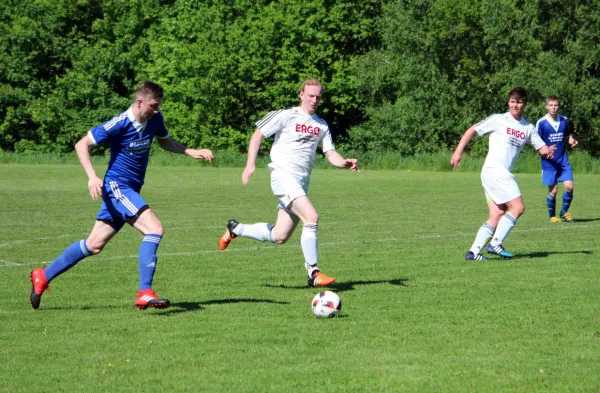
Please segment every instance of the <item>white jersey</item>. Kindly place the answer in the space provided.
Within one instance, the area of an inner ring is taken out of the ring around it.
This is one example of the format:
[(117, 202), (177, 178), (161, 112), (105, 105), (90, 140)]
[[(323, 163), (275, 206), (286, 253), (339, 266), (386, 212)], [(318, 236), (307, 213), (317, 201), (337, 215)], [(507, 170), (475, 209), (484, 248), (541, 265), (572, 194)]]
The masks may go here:
[(480, 136), (490, 133), (489, 142), (489, 150), (483, 168), (486, 169), (503, 169), (510, 172), (518, 156), (527, 142), (537, 150), (545, 145), (544, 141), (540, 138), (536, 131), (534, 126), (522, 117), (520, 121), (516, 120), (508, 112), (503, 114), (495, 114), (478, 123), (473, 126)]
[(309, 174), (313, 167), (316, 157), (317, 146), (321, 146), (323, 153), (334, 149), (331, 134), (327, 123), (315, 114), (309, 115), (298, 107), (275, 111), (269, 113), (261, 120), (255, 124), (264, 137), (275, 136), (270, 155), (272, 163), (277, 168), (299, 174)]

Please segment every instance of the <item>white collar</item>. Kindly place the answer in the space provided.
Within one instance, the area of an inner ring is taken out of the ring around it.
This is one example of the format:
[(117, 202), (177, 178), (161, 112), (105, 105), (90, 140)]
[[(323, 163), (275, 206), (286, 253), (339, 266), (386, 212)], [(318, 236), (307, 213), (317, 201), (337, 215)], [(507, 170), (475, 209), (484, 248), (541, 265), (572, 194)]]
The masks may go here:
[(557, 119), (555, 120), (549, 115), (551, 114), (546, 114), (545, 117), (548, 122), (552, 124), (556, 124), (560, 123), (560, 118), (561, 118), (560, 114), (557, 114)]
[(141, 135), (147, 123), (147, 121), (142, 123), (141, 123), (135, 119), (135, 117), (133, 113), (133, 104), (127, 111), (127, 116), (128, 118), (132, 123), (137, 132)]

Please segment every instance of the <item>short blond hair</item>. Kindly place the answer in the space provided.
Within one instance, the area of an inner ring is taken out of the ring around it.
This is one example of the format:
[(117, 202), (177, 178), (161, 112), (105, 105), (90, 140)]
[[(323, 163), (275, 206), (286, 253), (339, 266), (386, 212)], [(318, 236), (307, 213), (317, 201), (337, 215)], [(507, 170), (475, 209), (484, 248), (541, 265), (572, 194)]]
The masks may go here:
[(318, 79), (312, 78), (308, 79), (306, 79), (303, 83), (300, 90), (300, 93), (304, 92), (306, 86), (318, 86), (322, 88), (322, 84), (321, 83)]

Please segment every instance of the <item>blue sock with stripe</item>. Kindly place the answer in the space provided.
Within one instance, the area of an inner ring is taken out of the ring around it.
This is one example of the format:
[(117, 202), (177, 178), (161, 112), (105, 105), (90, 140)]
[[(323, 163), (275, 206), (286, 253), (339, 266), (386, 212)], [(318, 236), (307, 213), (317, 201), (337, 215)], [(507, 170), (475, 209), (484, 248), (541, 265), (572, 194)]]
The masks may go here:
[(49, 281), (63, 273), (75, 265), (80, 261), (85, 258), (92, 255), (92, 254), (87, 247), (85, 239), (72, 244), (65, 249), (65, 251), (48, 266), (44, 270), (45, 277)]
[(550, 218), (555, 216), (556, 215), (555, 211), (556, 207), (556, 197), (550, 194), (547, 195), (547, 201), (546, 199), (548, 212)]
[(156, 268), (157, 259), (156, 252), (163, 236), (156, 234), (146, 234), (144, 237), (139, 250), (139, 264), (140, 286), (140, 290), (148, 289), (152, 287), (153, 278)]
[(562, 216), (567, 213), (570, 207), (573, 197), (573, 192), (569, 193), (565, 191), (563, 194), (562, 205), (561, 216)]

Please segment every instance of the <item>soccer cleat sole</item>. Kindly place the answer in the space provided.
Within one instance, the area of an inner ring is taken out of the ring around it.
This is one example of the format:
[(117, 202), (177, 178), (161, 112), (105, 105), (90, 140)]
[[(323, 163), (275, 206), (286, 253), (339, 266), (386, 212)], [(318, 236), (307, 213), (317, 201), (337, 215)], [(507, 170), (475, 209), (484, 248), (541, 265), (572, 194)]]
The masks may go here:
[(30, 303), (33, 308), (34, 309), (38, 309), (40, 305), (41, 301), (41, 297), (34, 293), (33, 289), (32, 287), (32, 291), (30, 295)]
[(143, 310), (150, 308), (164, 309), (169, 307), (170, 305), (170, 301), (163, 299), (162, 301), (154, 303), (142, 304), (136, 304), (136, 308)]

